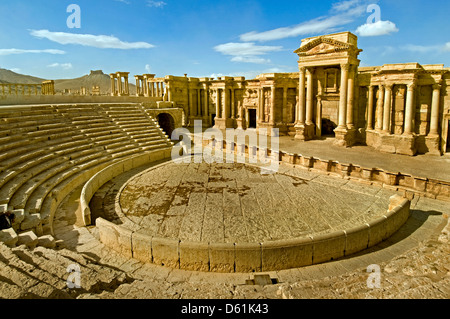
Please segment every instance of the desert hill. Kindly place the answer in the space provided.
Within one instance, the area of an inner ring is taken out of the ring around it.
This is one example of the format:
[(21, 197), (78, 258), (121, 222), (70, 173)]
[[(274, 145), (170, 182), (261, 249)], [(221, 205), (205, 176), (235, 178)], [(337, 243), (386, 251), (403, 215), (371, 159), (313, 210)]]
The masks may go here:
[[(55, 80), (55, 88), (56, 92), (62, 92), (69, 89), (72, 92), (80, 91), (82, 87), (86, 88), (90, 93), (95, 85), (100, 87), (101, 94), (111, 94), (111, 83), (110, 76), (104, 73), (100, 69), (95, 71), (91, 71), (90, 74), (74, 79), (65, 79)], [(41, 78), (24, 75), (5, 69), (0, 69), (0, 83), (10, 83), (33, 84), (39, 84), (46, 80)], [(130, 83), (129, 89), (130, 91), (130, 95), (136, 94), (136, 86)], [(128, 81), (132, 82), (135, 78), (130, 77)]]
[(0, 82), (3, 83), (10, 83), (31, 84), (39, 84), (46, 80), (45, 79), (17, 73), (10, 70), (0, 68)]

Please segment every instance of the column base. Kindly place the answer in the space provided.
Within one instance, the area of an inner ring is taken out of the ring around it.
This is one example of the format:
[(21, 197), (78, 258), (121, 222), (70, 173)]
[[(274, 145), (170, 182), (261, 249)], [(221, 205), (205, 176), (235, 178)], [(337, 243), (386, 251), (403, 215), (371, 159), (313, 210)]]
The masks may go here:
[(215, 124), (214, 128), (221, 129), (219, 130), (224, 130), (230, 128), (234, 129), (235, 127), (235, 120), (231, 119), (226, 119), (216, 118), (215, 120)]
[(315, 124), (297, 124), (299, 125), (295, 125), (296, 135), (295, 134), (295, 139), (302, 140), (306, 141), (314, 139), (315, 135)]
[(441, 156), (442, 154), (443, 156), (443, 152), (441, 152), (441, 141), (440, 136), (436, 134), (435, 135), (431, 135), (431, 134), (425, 137), (425, 144), (427, 151), (428, 154)]
[(236, 120), (237, 128), (237, 129), (241, 129), (245, 130), (247, 129), (246, 125), (246, 121), (243, 119), (240, 118)]
[(356, 129), (339, 128), (339, 127), (335, 129), (335, 140), (334, 144), (338, 146), (346, 147), (350, 147), (356, 144)]
[(386, 153), (399, 154), (413, 156), (417, 154), (417, 150), (416, 141), (417, 137), (415, 135), (411, 134), (396, 135), (372, 130), (368, 130), (366, 133), (366, 141), (367, 145), (372, 147), (379, 151)]

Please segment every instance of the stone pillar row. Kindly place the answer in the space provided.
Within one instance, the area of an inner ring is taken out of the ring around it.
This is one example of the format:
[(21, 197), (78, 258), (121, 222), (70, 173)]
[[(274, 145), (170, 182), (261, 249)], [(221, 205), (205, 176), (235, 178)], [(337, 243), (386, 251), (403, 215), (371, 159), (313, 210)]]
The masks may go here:
[[(377, 103), (375, 112), (377, 121), (374, 118), (374, 91), (376, 87), (372, 85), (368, 87), (369, 92), (368, 97), (368, 106), (367, 129), (371, 130), (375, 129), (376, 131), (391, 134), (392, 130), (391, 126), (391, 122), (393, 94), (393, 88), (394, 84), (390, 83), (378, 85), (378, 90)], [(414, 133), (414, 128), (415, 98), (417, 82), (413, 81), (407, 85), (407, 91), (405, 107), (404, 128), (404, 135), (410, 135)], [(442, 86), (439, 82), (432, 86), (433, 91), (432, 98), (430, 128), (429, 135), (435, 137), (439, 135), (439, 118), (441, 91)]]
[[(19, 87), (21, 87), (21, 95), (26, 95), (24, 94), (28, 93), (28, 95), (32, 95), (34, 91), (34, 95), (38, 95), (38, 88), (39, 84), (20, 84), (8, 83), (6, 84), (0, 84), (0, 95), (6, 96), (7, 95), (12, 95), (13, 93), (13, 86), (14, 88), (14, 93), (15, 95), (19, 95)], [(43, 89), (43, 84), (41, 84), (41, 94), (43, 92), (42, 87)], [(51, 88), (47, 89), (50, 93), (51, 89)], [(54, 87), (53, 86), (53, 90), (52, 93), (54, 91)]]

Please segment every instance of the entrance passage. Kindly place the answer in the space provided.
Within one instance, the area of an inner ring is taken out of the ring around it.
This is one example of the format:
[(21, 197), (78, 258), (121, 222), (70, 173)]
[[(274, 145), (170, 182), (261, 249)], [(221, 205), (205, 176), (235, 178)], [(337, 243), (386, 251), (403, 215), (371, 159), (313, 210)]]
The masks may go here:
[(322, 119), (322, 136), (335, 136), (334, 130), (338, 127), (337, 126), (335, 123), (328, 119)]
[(251, 128), (256, 129), (257, 125), (257, 110), (255, 109), (248, 109), (249, 121), (248, 128)]
[(162, 113), (157, 116), (158, 122), (162, 130), (171, 138), (172, 134), (175, 129), (175, 122), (172, 116), (166, 113)]

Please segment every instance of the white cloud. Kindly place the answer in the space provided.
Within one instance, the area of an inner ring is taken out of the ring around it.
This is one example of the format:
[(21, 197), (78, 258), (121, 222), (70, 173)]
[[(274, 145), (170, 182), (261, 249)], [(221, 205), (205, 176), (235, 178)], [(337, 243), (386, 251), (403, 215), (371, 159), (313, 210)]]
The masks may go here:
[(61, 63), (63, 64), (57, 63), (52, 63), (54, 64), (47, 65), (47, 67), (52, 68), (62, 68), (64, 70), (68, 70), (73, 68), (72, 64), (70, 63)]
[(366, 12), (367, 4), (366, 0), (349, 0), (347, 1), (341, 1), (334, 4), (330, 12), (330, 15), (316, 18), (293, 26), (284, 27), (262, 32), (258, 32), (254, 31), (243, 34), (240, 37), (241, 41), (266, 41), (277, 40), (292, 37), (297, 37), (303, 35), (310, 35), (314, 34), (335, 32), (341, 27), (354, 21), (358, 17), (362, 15)]
[(21, 69), (19, 68), (12, 68), (9, 70), (16, 73), (20, 73), (21, 71)]
[(144, 42), (135, 42), (131, 43), (122, 41), (116, 37), (112, 36), (100, 35), (83, 34), (79, 34), (60, 32), (53, 32), (46, 30), (31, 30), (30, 34), (37, 38), (45, 38), (49, 40), (63, 45), (72, 44), (87, 46), (104, 49), (121, 49), (125, 50), (132, 49), (146, 49), (153, 48), (154, 45)]
[(443, 48), (444, 51), (449, 52), (450, 52), (450, 42), (448, 42), (448, 44), (447, 42)]
[(252, 42), (249, 43), (228, 43), (219, 45), (213, 48), (214, 50), (223, 54), (232, 56), (234, 57), (230, 60), (234, 62), (250, 63), (267, 64), (271, 62), (269, 59), (265, 59), (258, 56), (269, 54), (267, 53), (280, 51), (284, 48), (280, 46), (259, 46)]
[(335, 3), (332, 6), (332, 10), (336, 12), (342, 12), (350, 10), (353, 7), (357, 5), (361, 1), (357, 0), (346, 0), (348, 1), (343, 1)]
[(365, 24), (361, 26), (359, 26), (355, 32), (360, 36), (364, 37), (377, 36), (388, 35), (392, 33), (398, 32), (399, 30), (393, 22), (389, 21), (383, 21), (379, 21), (374, 23)]
[(145, 65), (145, 71), (146, 69), (147, 73), (151, 73), (151, 66), (148, 64)]
[(254, 43), (228, 43), (219, 45), (214, 48), (216, 51), (226, 55), (239, 56), (255, 56), (267, 54), (269, 52), (281, 51), (283, 47), (279, 46), (259, 46)]
[(11, 55), (23, 54), (27, 54), (31, 53), (34, 54), (40, 54), (44, 53), (48, 54), (61, 55), (65, 54), (67, 52), (60, 50), (49, 49), (43, 50), (29, 50), (17, 49), (13, 48), (11, 49), (0, 49), (0, 56)]
[(131, 2), (124, 0), (115, 0), (115, 1), (124, 3), (128, 5), (132, 3)]
[(148, 0), (147, 2), (147, 6), (150, 7), (162, 8), (167, 5), (167, 3), (163, 1), (158, 1)]
[(232, 62), (252, 63), (263, 64), (267, 64), (271, 63), (271, 60), (257, 57), (247, 56), (236, 56), (231, 59)]

